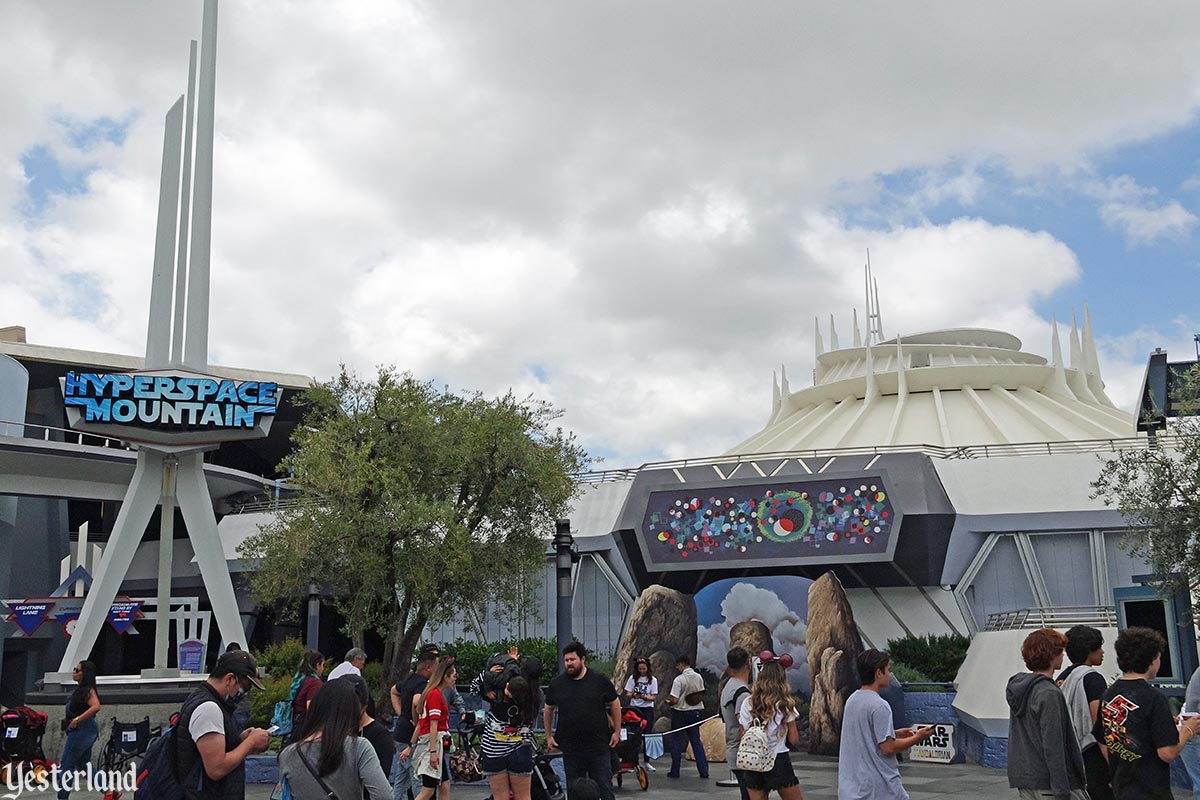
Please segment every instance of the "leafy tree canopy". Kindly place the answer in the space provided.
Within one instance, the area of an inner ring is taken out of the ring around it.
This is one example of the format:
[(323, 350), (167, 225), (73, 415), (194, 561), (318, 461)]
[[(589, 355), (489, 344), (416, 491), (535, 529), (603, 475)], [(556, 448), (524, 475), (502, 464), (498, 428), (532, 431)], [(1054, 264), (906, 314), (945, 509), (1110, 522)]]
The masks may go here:
[(385, 636), (384, 668), (390, 675), (393, 662), (403, 671), (426, 624), (447, 619), (466, 608), (512, 608), (524, 601), (531, 574), (544, 566), (546, 541), (553, 533), (553, 520), (567, 515), (575, 489), (574, 475), (588, 467), (589, 458), (572, 435), (552, 425), (562, 412), (543, 402), (507, 395), (496, 398), (454, 393), (382, 367), (374, 381), (362, 380), (344, 369), (334, 380), (313, 387), (301, 398), (305, 419), (293, 436), (294, 451), (281, 464), (303, 491), (303, 501), (282, 509), (274, 522), (240, 546), (241, 557), (258, 561), (251, 588), (261, 602), (293, 601), (311, 581), (326, 586), (357, 645), (366, 629), (375, 629)]
[[(1167, 428), (1151, 440), (1148, 448), (1124, 451), (1105, 462), (1097, 479), (1092, 484), (1094, 495), (1118, 509), (1130, 526), (1124, 541), (1125, 548), (1149, 563), (1157, 582), (1164, 588), (1200, 589), (1200, 432), (1200, 417), (1183, 416), (1167, 421)], [(1200, 364), (1180, 376), (1172, 394), (1173, 406), (1185, 414), (1196, 414), (1200, 407)]]

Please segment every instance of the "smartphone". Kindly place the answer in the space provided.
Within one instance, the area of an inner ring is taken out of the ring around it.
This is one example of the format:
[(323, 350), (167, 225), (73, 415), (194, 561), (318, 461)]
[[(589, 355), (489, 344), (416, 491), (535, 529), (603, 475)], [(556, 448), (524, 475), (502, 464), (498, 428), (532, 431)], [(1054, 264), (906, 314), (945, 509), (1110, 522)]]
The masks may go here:
[(267, 730), (267, 734), (274, 735), (279, 729), (279, 725), (271, 725)]

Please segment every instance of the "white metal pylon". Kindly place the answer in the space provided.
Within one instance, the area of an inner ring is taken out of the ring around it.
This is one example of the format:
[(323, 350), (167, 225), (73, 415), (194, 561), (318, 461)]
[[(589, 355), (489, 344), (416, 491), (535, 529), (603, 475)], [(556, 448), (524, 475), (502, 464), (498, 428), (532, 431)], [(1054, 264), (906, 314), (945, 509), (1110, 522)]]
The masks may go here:
[[(217, 0), (204, 0), (198, 94), (193, 98), (195, 76), (195, 41), (191, 46), (185, 125), (183, 97), (167, 113), (146, 355), (146, 369), (175, 367), (202, 374), (208, 371), (208, 332), (216, 62)], [(140, 444), (136, 468), (91, 587), (60, 666), (60, 673), (69, 673), (71, 666), (90, 655), (155, 509), (161, 505), (162, 512), (154, 673), (165, 671), (167, 664), (174, 507), (181, 510), (223, 643), (246, 640), (203, 469), (203, 448)], [(193, 99), (195, 107), (195, 167), (192, 171)]]

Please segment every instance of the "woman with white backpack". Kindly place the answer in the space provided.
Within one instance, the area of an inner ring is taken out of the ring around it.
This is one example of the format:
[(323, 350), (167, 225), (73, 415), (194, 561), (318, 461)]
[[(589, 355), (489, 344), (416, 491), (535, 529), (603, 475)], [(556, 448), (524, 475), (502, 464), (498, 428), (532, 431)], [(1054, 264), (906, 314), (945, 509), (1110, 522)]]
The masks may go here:
[(751, 800), (765, 800), (773, 789), (783, 800), (802, 800), (801, 789), (791, 764), (788, 746), (798, 744), (799, 736), (796, 724), (799, 716), (787, 677), (787, 671), (794, 663), (789, 653), (777, 657), (768, 650), (759, 655), (762, 665), (749, 695), (744, 698), (738, 712), (738, 718), (742, 731), (736, 766), (743, 771), (742, 777)]

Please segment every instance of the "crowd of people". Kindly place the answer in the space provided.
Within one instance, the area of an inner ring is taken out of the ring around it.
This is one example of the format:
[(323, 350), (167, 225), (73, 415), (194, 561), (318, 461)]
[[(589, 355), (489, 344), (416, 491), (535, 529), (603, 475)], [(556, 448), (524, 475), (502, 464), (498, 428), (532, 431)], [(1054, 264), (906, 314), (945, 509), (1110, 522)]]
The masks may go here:
[[(1025, 800), (1051, 796), (1059, 800), (1168, 800), (1171, 796), (1169, 763), (1181, 756), (1198, 786), (1200, 777), (1200, 670), (1190, 679), (1181, 716), (1173, 716), (1167, 698), (1153, 686), (1167, 644), (1160, 633), (1146, 628), (1122, 629), (1113, 645), (1121, 675), (1109, 686), (1099, 668), (1104, 660), (1102, 632), (1081, 624), (1063, 634), (1050, 628), (1031, 632), (1020, 650), (1028, 671), (1012, 676), (1005, 690), (1010, 713), (1008, 783)], [(412, 670), (390, 687), (392, 727), (380, 723), (362, 670), (367, 655), (356, 648), (323, 680), (325, 656), (305, 650), (288, 692), (292, 725), (277, 760), (290, 799), (448, 800), (450, 788), (449, 738), (451, 713), (464, 714), (456, 663), (433, 644), (420, 649)], [(563, 671), (541, 689), (542, 664), (535, 658), (522, 658), (515, 648), (492, 657), (470, 687), (488, 706), (480, 728), (480, 767), (495, 800), (530, 800), (536, 748), (534, 729), (540, 710), (548, 750), (560, 750), (572, 800), (612, 800), (613, 758), (625, 722), (640, 723), (649, 732), (660, 688), (648, 658), (636, 658), (620, 694), (608, 676), (589, 668), (587, 648), (575, 641), (563, 650)], [(725, 729), (726, 755), (743, 800), (764, 800), (774, 791), (783, 800), (802, 800), (789, 749), (799, 743), (798, 712), (788, 677), (792, 656), (730, 648), (717, 703)], [(245, 758), (268, 749), (272, 731), (246, 726), (236, 717), (251, 688), (262, 688), (255, 658), (233, 644), (179, 710), (172, 767), (188, 800), (244, 799)], [(889, 654), (872, 648), (857, 656), (858, 689), (844, 703), (838, 767), (838, 800), (907, 799), (897, 755), (925, 740), (935, 729), (895, 728), (892, 707), (881, 695), (893, 682)], [(664, 700), (671, 710), (669, 777), (679, 778), (683, 749), (690, 743), (699, 777), (709, 778), (709, 764), (699, 732), (706, 689), (703, 679), (683, 655)], [(96, 717), (101, 708), (94, 665), (84, 660), (74, 668), (77, 685), (66, 701), (62, 768), (79, 770), (87, 766), (99, 732)]]
[[(1134, 627), (1121, 630), (1113, 644), (1121, 674), (1109, 687), (1096, 669), (1103, 661), (1103, 639), (1098, 629), (1078, 625), (1064, 634), (1048, 627), (1028, 634), (1020, 650), (1028, 672), (1016, 674), (1007, 682), (1006, 695), (1010, 711), (1008, 762), (1009, 783), (1027, 800), (1051, 793), (1056, 798), (1079, 800), (1171, 800), (1170, 763), (1186, 752), (1185, 761), (1195, 785), (1200, 786), (1200, 752), (1194, 737), (1200, 732), (1200, 717), (1193, 714), (1200, 702), (1200, 669), (1190, 680), (1185, 695), (1184, 714), (1173, 716), (1167, 697), (1150, 683), (1158, 674), (1167, 644), (1161, 633), (1148, 628)], [(1071, 659), (1071, 666), (1063, 670), (1064, 657)]]

